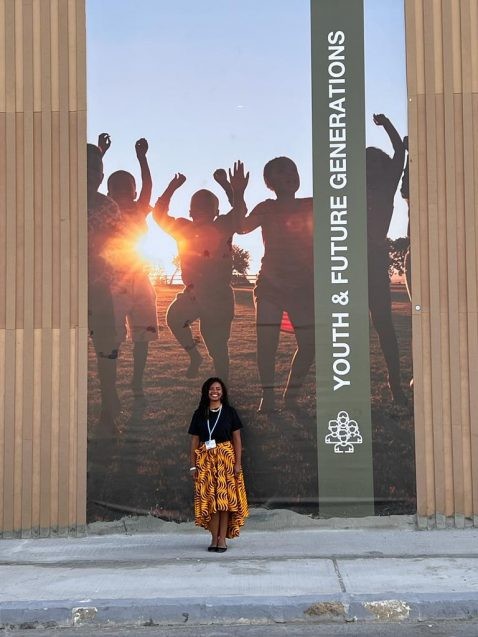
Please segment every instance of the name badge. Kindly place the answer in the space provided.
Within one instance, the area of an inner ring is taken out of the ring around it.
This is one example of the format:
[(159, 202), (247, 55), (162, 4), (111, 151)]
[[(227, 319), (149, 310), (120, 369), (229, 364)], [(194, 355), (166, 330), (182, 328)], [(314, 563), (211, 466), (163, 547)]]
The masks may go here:
[(210, 450), (216, 448), (216, 441), (213, 439), (209, 440), (206, 440), (205, 442), (205, 446), (207, 450)]

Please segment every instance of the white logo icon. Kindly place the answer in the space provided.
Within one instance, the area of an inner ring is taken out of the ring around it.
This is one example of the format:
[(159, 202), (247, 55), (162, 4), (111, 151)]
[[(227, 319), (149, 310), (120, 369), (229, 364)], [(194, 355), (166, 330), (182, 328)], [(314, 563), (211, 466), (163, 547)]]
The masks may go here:
[(328, 429), (330, 433), (325, 436), (325, 444), (334, 444), (334, 453), (354, 453), (354, 444), (362, 444), (363, 441), (356, 421), (351, 419), (346, 411), (340, 411), (335, 420), (329, 420)]

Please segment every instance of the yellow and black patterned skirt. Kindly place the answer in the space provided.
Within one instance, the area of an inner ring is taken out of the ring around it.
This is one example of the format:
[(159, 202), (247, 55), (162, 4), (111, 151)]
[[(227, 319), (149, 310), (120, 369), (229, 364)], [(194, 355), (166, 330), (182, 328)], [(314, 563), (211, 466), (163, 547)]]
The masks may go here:
[(230, 511), (226, 538), (238, 537), (240, 528), (244, 524), (244, 520), (248, 515), (248, 507), (242, 471), (236, 478), (234, 474), (235, 453), (231, 442), (219, 443), (214, 449), (206, 450), (204, 443), (196, 451), (197, 477), (195, 483), (195, 496), (194, 501), (195, 521), (196, 525), (207, 529), (212, 515), (219, 511)]

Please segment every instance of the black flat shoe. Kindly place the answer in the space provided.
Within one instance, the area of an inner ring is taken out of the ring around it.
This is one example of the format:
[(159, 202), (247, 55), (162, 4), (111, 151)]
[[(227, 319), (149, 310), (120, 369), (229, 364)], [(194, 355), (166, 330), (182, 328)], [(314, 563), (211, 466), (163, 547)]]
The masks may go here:
[(223, 553), (227, 551), (227, 547), (221, 547), (217, 546), (215, 549), (215, 551), (219, 553)]
[(216, 552), (218, 547), (216, 546), (208, 546), (207, 549), (208, 552)]

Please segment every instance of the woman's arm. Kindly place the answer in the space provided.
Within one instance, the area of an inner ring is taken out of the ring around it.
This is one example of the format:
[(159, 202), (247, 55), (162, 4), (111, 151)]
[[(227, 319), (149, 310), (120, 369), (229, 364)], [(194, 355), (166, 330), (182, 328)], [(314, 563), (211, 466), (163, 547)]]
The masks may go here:
[[(196, 455), (195, 453), (199, 446), (200, 439), (198, 435), (191, 435), (190, 456), (190, 469), (192, 469), (192, 467), (196, 467)], [(193, 478), (195, 478), (197, 474), (197, 470), (189, 470)]]
[(233, 438), (232, 443), (234, 448), (235, 456), (234, 474), (237, 476), (242, 470), (241, 462), (242, 452), (242, 444), (240, 430), (239, 429), (232, 431)]

